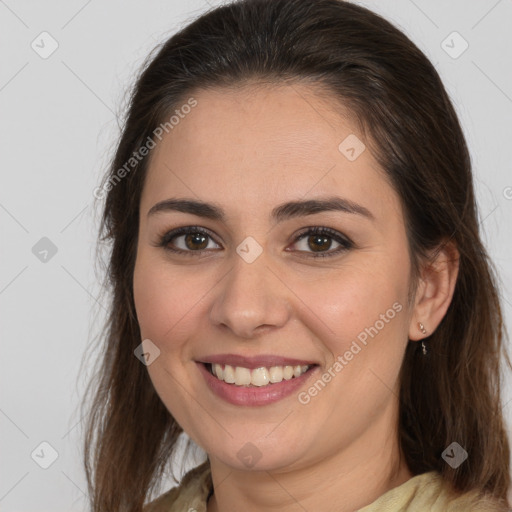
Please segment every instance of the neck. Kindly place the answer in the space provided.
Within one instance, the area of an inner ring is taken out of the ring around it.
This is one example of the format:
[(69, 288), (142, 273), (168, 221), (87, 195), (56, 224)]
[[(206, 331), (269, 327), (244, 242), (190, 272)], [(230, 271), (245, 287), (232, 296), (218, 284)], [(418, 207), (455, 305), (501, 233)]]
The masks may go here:
[(210, 457), (210, 463), (214, 488), (214, 493), (208, 502), (207, 512), (228, 512), (234, 510), (253, 512), (264, 510), (270, 512), (295, 512), (300, 509), (312, 512), (323, 511), (352, 512), (370, 504), (387, 491), (402, 484), (412, 477), (404, 461), (399, 458), (399, 448), (397, 435), (389, 435), (389, 426), (380, 421), (374, 424), (348, 447), (318, 461), (290, 471), (246, 471), (235, 469), (224, 464), (218, 459)]

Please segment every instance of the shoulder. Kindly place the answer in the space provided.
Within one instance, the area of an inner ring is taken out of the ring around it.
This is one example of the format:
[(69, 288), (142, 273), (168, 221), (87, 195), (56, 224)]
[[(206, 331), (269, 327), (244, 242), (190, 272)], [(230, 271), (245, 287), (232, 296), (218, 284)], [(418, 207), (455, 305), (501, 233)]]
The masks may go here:
[(490, 494), (485, 494), (476, 490), (470, 491), (463, 493), (457, 492), (452, 489), (439, 473), (433, 472), (434, 477), (439, 483), (438, 485), (440, 490), (439, 497), (440, 506), (439, 510), (445, 510), (448, 512), (464, 512), (468, 511), (475, 512), (509, 512), (510, 509), (507, 503), (491, 496)]
[(194, 509), (198, 512), (205, 512), (208, 495), (212, 487), (210, 467), (208, 460), (202, 464), (192, 469), (186, 473), (178, 486), (171, 489), (143, 507), (143, 512), (185, 512), (190, 509)]
[(464, 493), (457, 492), (451, 488), (448, 482), (437, 471), (431, 471), (413, 477), (401, 485), (388, 491), (374, 502), (358, 512), (416, 512), (420, 511), (439, 512), (509, 512), (508, 505), (476, 491)]

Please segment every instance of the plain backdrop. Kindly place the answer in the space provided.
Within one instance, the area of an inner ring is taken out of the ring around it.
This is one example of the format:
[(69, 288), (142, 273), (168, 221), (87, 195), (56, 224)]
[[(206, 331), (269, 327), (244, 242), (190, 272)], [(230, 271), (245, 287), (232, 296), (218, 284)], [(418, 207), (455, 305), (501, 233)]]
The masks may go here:
[[(118, 118), (135, 74), (149, 51), (193, 18), (220, 2), (201, 0), (101, 1), (97, 0), (39, 1), (0, 0), (0, 125), (1, 157), (0, 220), (2, 228), (0, 288), (1, 327), (0, 466), (0, 509), (4, 512), (87, 511), (86, 491), (81, 448), (82, 424), (78, 409), (92, 364), (79, 367), (98, 330), (105, 306), (101, 301), (95, 258), (95, 242), (98, 214), (94, 212), (93, 192), (109, 160), (118, 135)], [(512, 174), (511, 170), (512, 112), (512, 2), (508, 0), (368, 0), (362, 3), (395, 23), (425, 52), (439, 71), (460, 115), (473, 160), (483, 236), (500, 275), (506, 325), (511, 326), (512, 242)], [(507, 376), (504, 411), (510, 426), (512, 418), (510, 380)]]

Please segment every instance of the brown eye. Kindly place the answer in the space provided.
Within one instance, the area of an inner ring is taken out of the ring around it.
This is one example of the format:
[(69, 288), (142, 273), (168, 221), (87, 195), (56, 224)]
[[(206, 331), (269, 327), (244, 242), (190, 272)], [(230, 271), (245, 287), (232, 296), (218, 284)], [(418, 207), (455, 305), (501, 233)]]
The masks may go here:
[(330, 238), (323, 235), (310, 235), (308, 238), (308, 243), (310, 248), (314, 251), (321, 251), (328, 250), (332, 244), (332, 240)]
[[(190, 226), (173, 230), (160, 237), (158, 245), (166, 250), (177, 253), (187, 253), (191, 254), (204, 252), (210, 249), (218, 249), (219, 247), (208, 232), (199, 227)], [(213, 243), (213, 247), (209, 245)]]
[[(312, 257), (328, 257), (340, 254), (354, 247), (353, 242), (347, 237), (336, 231), (329, 228), (315, 227), (305, 231), (297, 237), (294, 245), (298, 247), (298, 252), (302, 252)], [(338, 245), (333, 250), (329, 250), (332, 246), (333, 242)]]
[(187, 234), (184, 239), (186, 245), (188, 249), (195, 250), (202, 250), (206, 248), (208, 244), (208, 237), (200, 233), (193, 233), (191, 234)]

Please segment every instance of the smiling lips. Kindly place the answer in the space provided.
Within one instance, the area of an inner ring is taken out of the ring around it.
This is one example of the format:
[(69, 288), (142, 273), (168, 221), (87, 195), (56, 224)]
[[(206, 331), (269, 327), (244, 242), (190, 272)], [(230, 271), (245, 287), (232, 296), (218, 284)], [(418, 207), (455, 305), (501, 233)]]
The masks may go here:
[(265, 406), (279, 401), (295, 393), (318, 373), (319, 364), (313, 361), (306, 361), (276, 356), (266, 356), (246, 357), (235, 355), (227, 354), (223, 355), (207, 356), (195, 361), (210, 391), (225, 402), (237, 406)]

